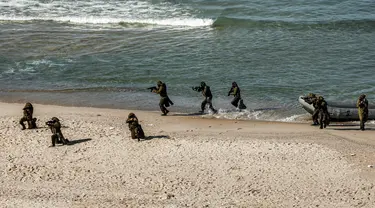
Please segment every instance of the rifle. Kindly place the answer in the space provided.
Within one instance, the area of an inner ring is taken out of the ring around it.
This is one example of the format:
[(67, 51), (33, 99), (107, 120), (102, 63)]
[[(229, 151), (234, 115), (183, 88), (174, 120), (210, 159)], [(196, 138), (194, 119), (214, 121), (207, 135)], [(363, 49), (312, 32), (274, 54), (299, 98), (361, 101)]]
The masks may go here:
[(51, 127), (52, 126), (53, 126), (56, 121), (50, 120), (45, 123), (45, 124)]
[(157, 90), (157, 87), (153, 86), (153, 87), (146, 88), (151, 91), (149, 92), (154, 92), (152, 91)]
[(203, 91), (203, 87), (199, 86), (195, 87), (192, 87), (193, 90), (199, 92)]

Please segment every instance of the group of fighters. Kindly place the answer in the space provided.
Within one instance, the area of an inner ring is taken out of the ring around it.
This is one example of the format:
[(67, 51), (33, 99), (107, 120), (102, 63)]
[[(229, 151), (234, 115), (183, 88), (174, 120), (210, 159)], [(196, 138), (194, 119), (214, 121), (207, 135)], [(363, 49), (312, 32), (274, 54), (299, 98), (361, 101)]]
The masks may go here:
[[(157, 81), (157, 87), (151, 88), (152, 92), (156, 93), (160, 95), (160, 99), (159, 106), (163, 116), (166, 116), (169, 112), (170, 111), (166, 109), (171, 105), (173, 105), (173, 103), (168, 96), (166, 84), (161, 81)], [(201, 111), (198, 111), (203, 114), (207, 104), (209, 106), (208, 107), (214, 114), (218, 112), (217, 111), (213, 106), (212, 101), (213, 96), (210, 87), (204, 82), (200, 82), (200, 86), (192, 87), (193, 91), (201, 92), (204, 98), (204, 99), (201, 104)], [(246, 107), (243, 102), (243, 100), (241, 97), (240, 89), (236, 82), (232, 82), (232, 86), (228, 92), (228, 96), (233, 95), (234, 97), (232, 101), (231, 100), (231, 104), (240, 110), (245, 109), (246, 109)]]
[[(159, 107), (162, 113), (162, 116), (166, 116), (170, 111), (166, 108), (174, 104), (168, 96), (166, 84), (161, 81), (157, 81), (157, 87), (150, 87), (151, 91), (155, 93), (160, 95)], [(217, 113), (217, 110), (213, 108), (212, 101), (213, 96), (210, 88), (205, 82), (201, 82), (200, 86), (192, 87), (192, 89), (198, 92), (201, 92), (204, 98), (201, 104), (201, 111), (198, 111), (203, 114), (207, 104), (209, 108), (213, 113)], [(132, 139), (137, 139), (139, 140), (145, 138), (144, 132), (141, 126), (138, 121), (138, 119), (134, 113), (130, 113), (126, 122), (129, 126), (129, 131), (130, 129)], [(234, 97), (231, 103), (232, 105), (241, 110), (246, 108), (241, 97), (240, 90), (236, 82), (233, 82), (230, 91), (228, 92), (228, 96), (233, 95)]]
[[(323, 97), (312, 93), (310, 93), (305, 97), (305, 101), (314, 106), (314, 111), (312, 116), (313, 124), (315, 125), (319, 125), (321, 130), (330, 124), (330, 116), (328, 111), (327, 104)], [(52, 147), (60, 143), (64, 145), (68, 144), (69, 140), (64, 137), (61, 131), (61, 125), (59, 120), (57, 117), (53, 117), (45, 124), (51, 129), (52, 135), (51, 137)], [(152, 92), (159, 94), (160, 98), (159, 106), (163, 116), (165, 116), (170, 112), (166, 108), (174, 104), (168, 97), (166, 84), (158, 80), (157, 87), (152, 89)], [(213, 113), (217, 113), (212, 104), (212, 93), (209, 86), (205, 82), (201, 82), (200, 86), (191, 88), (197, 92), (201, 92), (204, 98), (201, 104), (201, 109), (200, 113), (203, 113), (207, 104), (209, 108)], [(136, 115), (130, 112), (126, 121), (130, 130), (132, 139), (136, 139), (140, 140), (146, 137)], [(365, 131), (365, 123), (368, 118), (368, 102), (365, 95), (363, 94), (359, 96), (356, 106), (357, 105), (360, 122), (360, 129)], [(27, 122), (29, 129), (37, 128), (36, 123), (37, 119), (33, 117), (33, 108), (32, 104), (28, 102), (23, 109), (23, 116), (19, 122), (22, 127), (22, 130), (26, 129), (24, 122)], [(241, 97), (240, 90), (236, 82), (233, 82), (231, 88), (228, 93), (228, 96), (233, 95), (234, 97), (230, 104), (241, 110), (246, 108)]]
[[(157, 82), (157, 87), (151, 87), (152, 92), (156, 93), (160, 95), (160, 99), (159, 106), (163, 116), (165, 116), (170, 112), (166, 108), (174, 104), (168, 96), (166, 84), (160, 81)], [(70, 142), (63, 135), (61, 131), (61, 125), (59, 119), (56, 117), (52, 117), (51, 120), (45, 123), (50, 127), (52, 134), (51, 139), (52, 147), (60, 143), (64, 145)], [(201, 82), (200, 86), (191, 88), (196, 91), (201, 92), (204, 98), (201, 104), (201, 109), (200, 113), (203, 113), (207, 104), (209, 108), (213, 113), (217, 113), (212, 104), (212, 93), (209, 86), (205, 82)], [(139, 140), (145, 138), (145, 135), (141, 125), (139, 123), (137, 116), (133, 113), (129, 113), (128, 117), (126, 121), (130, 130), (132, 139), (137, 139)], [(22, 127), (22, 130), (26, 129), (24, 122), (27, 122), (29, 129), (37, 128), (36, 123), (37, 118), (33, 118), (33, 107), (31, 103), (27, 103), (23, 109), (23, 117), (19, 120)], [(234, 97), (231, 104), (237, 108), (242, 109), (246, 109), (246, 108), (241, 97), (240, 90), (236, 82), (233, 82), (231, 88), (228, 93), (228, 96), (233, 95)]]
[[(61, 125), (59, 119), (56, 117), (52, 117), (51, 120), (47, 121), (45, 125), (49, 126), (52, 133), (51, 139), (52, 145), (50, 146), (54, 147), (56, 144), (63, 144), (65, 145), (69, 143), (69, 140), (64, 137), (61, 131)], [(28, 126), (28, 129), (32, 129), (37, 128), (36, 121), (38, 119), (33, 117), (33, 106), (30, 102), (26, 103), (23, 109), (23, 116), (20, 120), (19, 122), (22, 127), (22, 130), (26, 129), (24, 122), (27, 122)]]
[[(52, 117), (50, 120), (45, 123), (50, 129), (52, 133), (51, 140), (52, 144), (51, 147), (53, 147), (57, 144), (61, 144), (65, 145), (69, 144), (69, 140), (64, 137), (61, 131), (61, 125), (60, 120), (56, 117)], [(27, 122), (27, 128), (29, 129), (33, 129), (37, 128), (36, 122), (37, 120), (38, 119), (33, 117), (33, 111), (34, 109), (32, 104), (28, 102), (29, 103), (26, 103), (23, 109), (23, 116), (20, 120), (19, 122), (22, 128), (20, 129), (25, 130), (26, 128), (24, 122)], [(141, 126), (138, 121), (138, 119), (135, 115), (134, 113), (130, 113), (127, 118), (126, 123), (128, 123), (129, 130), (131, 131), (131, 137), (134, 139), (138, 139), (139, 140), (146, 137), (145, 136), (143, 130)]]
[[(304, 99), (307, 103), (312, 104), (314, 108), (314, 111), (312, 115), (313, 125), (319, 125), (321, 129), (326, 128), (327, 124), (328, 126), (330, 122), (330, 117), (327, 106), (327, 103), (322, 96), (317, 95), (313, 93), (309, 93)], [(358, 113), (360, 122), (360, 130), (364, 131), (365, 129), (365, 123), (367, 122), (368, 118), (368, 102), (365, 94), (361, 94), (357, 100), (356, 105), (358, 109)]]

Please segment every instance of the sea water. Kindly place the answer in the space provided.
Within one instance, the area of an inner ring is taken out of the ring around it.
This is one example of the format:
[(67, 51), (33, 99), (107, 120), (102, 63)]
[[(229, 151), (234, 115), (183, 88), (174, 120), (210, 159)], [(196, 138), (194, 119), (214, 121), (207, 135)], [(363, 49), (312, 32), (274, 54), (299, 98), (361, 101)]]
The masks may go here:
[[(217, 117), (232, 119), (252, 119), (286, 121), (295, 121), (307, 115), (298, 103), (298, 96), (312, 92), (322, 95), (328, 100), (354, 102), (360, 94), (366, 93), (370, 102), (375, 99), (375, 1), (361, 1), (275, 0), (264, 1), (256, 0), (220, 0), (216, 1), (202, 0), (130, 0), (126, 1), (100, 0), (73, 1), (69, 0), (0, 0), (0, 100), (12, 102), (32, 102), (65, 105), (147, 110), (158, 110), (159, 97), (145, 88), (155, 86), (159, 79), (167, 84), (169, 96), (175, 104), (170, 111), (192, 113), (200, 110), (201, 94), (190, 89), (204, 81), (212, 88), (214, 107), (221, 110)], [(234, 80), (238, 83), (247, 111), (238, 112), (230, 103), (232, 97), (226, 96)]]

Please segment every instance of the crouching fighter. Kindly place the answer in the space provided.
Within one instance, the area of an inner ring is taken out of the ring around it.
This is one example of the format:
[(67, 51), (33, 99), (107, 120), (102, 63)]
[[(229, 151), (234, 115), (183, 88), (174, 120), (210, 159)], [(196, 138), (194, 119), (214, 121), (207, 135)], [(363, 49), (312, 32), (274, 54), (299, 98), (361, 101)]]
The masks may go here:
[(126, 121), (127, 124), (128, 122), (129, 131), (130, 129), (132, 139), (138, 139), (139, 142), (141, 138), (142, 139), (145, 138), (144, 132), (141, 126), (138, 121), (138, 119), (134, 113), (129, 113), (128, 117)]
[(26, 127), (24, 123), (26, 121), (28, 125), (28, 129), (32, 129), (37, 128), (36, 123), (37, 118), (33, 118), (33, 108), (32, 104), (28, 102), (29, 103), (26, 103), (23, 109), (23, 116), (20, 120), (19, 122), (22, 127), (22, 130), (26, 129)]
[(64, 138), (64, 137), (61, 131), (61, 125), (58, 118), (56, 117), (52, 117), (51, 120), (46, 122), (46, 126), (47, 124), (50, 128), (53, 135), (51, 137), (52, 144), (51, 147), (54, 147), (56, 143), (65, 145), (69, 143), (69, 140)]

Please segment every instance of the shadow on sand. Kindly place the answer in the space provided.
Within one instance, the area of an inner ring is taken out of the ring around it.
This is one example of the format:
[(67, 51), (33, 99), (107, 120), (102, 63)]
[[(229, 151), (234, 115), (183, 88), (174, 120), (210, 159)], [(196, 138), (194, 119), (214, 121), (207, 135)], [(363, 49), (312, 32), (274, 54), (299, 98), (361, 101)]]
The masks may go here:
[[(346, 127), (340, 128), (332, 128), (330, 129), (336, 130), (340, 130), (351, 131), (349, 130), (354, 131), (362, 131), (359, 129), (359, 125), (358, 128), (344, 128)], [(365, 126), (365, 131), (374, 131), (375, 129), (375, 128), (366, 128)]]
[(85, 142), (92, 140), (91, 138), (87, 138), (85, 139), (81, 139), (73, 140), (69, 140), (69, 143), (66, 145), (73, 145)]
[(139, 140), (141, 141), (145, 141), (155, 139), (159, 139), (163, 138), (167, 139), (171, 138), (167, 135), (158, 135), (154, 136), (148, 136), (143, 139)]
[[(327, 127), (330, 127), (330, 129), (334, 130), (355, 131), (361, 131), (360, 129), (360, 125), (358, 124), (350, 124), (352, 123), (346, 124), (341, 124), (335, 123), (337, 124), (331, 124)], [(371, 127), (366, 127), (365, 125), (365, 131), (367, 130), (371, 131), (375, 130), (375, 128)]]
[(198, 112), (194, 113), (179, 113), (168, 115), (171, 116), (200, 116), (208, 114), (206, 113), (201, 113)]
[[(33, 129), (50, 129), (50, 127), (48, 126), (37, 126), (37, 127)], [(68, 128), (70, 127), (67, 126), (61, 126), (61, 129)]]
[(345, 127), (354, 126), (358, 126), (359, 128), (359, 124), (340, 124), (337, 123), (333, 124), (329, 124), (329, 126), (334, 127)]

